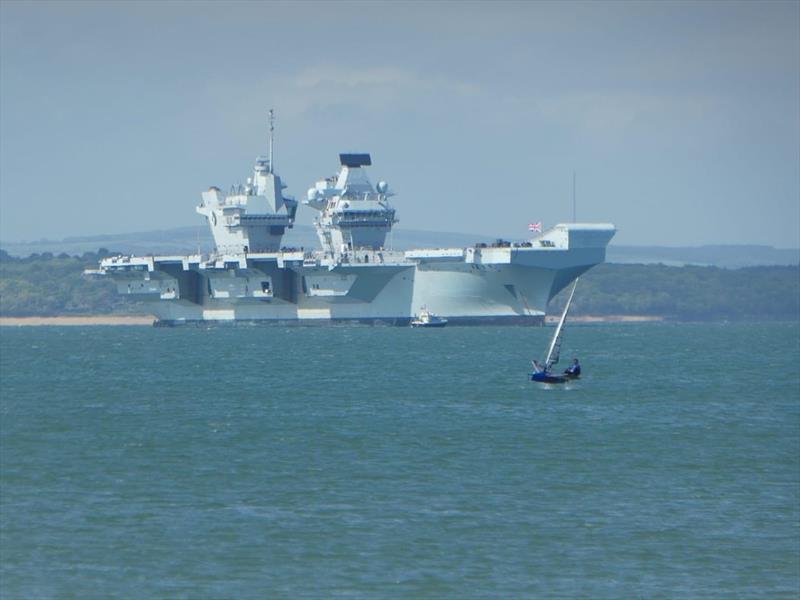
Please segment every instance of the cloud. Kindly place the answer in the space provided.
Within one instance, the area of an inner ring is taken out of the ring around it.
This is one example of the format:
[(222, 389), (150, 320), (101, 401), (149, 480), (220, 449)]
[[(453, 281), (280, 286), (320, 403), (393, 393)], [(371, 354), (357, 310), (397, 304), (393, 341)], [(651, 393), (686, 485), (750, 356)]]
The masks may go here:
[(295, 86), (299, 88), (316, 88), (321, 86), (339, 88), (343, 87), (380, 86), (398, 87), (405, 85), (419, 85), (421, 79), (409, 70), (395, 67), (382, 66), (366, 68), (351, 68), (338, 66), (314, 66), (304, 69), (292, 78)]
[(713, 98), (688, 94), (653, 94), (630, 92), (598, 92), (588, 92), (570, 93), (531, 100), (541, 116), (549, 120), (556, 119), (589, 135), (607, 135), (622, 136), (645, 122), (649, 125), (700, 120), (712, 113), (716, 102)]
[(390, 66), (377, 66), (362, 68), (335, 65), (306, 67), (281, 84), (281, 93), (292, 97), (289, 103), (296, 110), (306, 110), (313, 106), (326, 105), (347, 105), (371, 111), (393, 110), (399, 106), (415, 105), (420, 98), (443, 97), (466, 97), (478, 95), (482, 89), (472, 82), (455, 80), (440, 76), (426, 77), (413, 70)]

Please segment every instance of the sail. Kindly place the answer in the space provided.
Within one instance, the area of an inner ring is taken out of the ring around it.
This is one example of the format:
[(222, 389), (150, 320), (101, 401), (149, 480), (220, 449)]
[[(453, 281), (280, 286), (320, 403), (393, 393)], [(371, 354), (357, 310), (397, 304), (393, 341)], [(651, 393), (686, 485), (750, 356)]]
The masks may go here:
[(559, 363), (560, 352), (562, 340), (563, 327), (578, 283), (578, 279), (576, 279), (571, 292), (564, 309), (550, 345), (545, 362), (545, 371), (549, 370), (553, 365)]

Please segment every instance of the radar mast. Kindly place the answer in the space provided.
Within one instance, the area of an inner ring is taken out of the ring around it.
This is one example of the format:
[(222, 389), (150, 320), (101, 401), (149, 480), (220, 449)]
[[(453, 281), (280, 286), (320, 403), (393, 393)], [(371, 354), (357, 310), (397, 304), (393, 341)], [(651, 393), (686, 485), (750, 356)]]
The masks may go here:
[(274, 111), (271, 107), (269, 110), (269, 147), (268, 151), (269, 155), (269, 172), (272, 173), (274, 172), (273, 163), (273, 154), (274, 132)]

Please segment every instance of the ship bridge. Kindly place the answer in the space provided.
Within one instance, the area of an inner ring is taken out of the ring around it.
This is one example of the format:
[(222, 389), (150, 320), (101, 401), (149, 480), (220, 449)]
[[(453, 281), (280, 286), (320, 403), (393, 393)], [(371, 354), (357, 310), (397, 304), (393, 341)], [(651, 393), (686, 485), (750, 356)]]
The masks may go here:
[(324, 250), (329, 253), (337, 256), (361, 249), (379, 250), (384, 247), (387, 234), (397, 221), (394, 208), (389, 205), (388, 198), (393, 195), (385, 181), (379, 181), (377, 186), (373, 186), (364, 168), (372, 165), (371, 156), (365, 153), (339, 154), (341, 168), (336, 176), (320, 180), (308, 191), (305, 204), (321, 212), (315, 223), (317, 233)]
[(207, 219), (214, 239), (217, 251), (221, 253), (273, 252), (281, 248), (281, 241), (286, 229), (294, 225), (298, 202), (293, 198), (282, 193), (286, 187), (273, 169), (273, 148), (274, 114), (270, 111), (269, 157), (259, 155), (256, 159), (252, 177), (247, 178), (246, 183), (232, 186), (229, 193), (225, 195), (214, 185), (202, 194), (202, 202), (195, 210)]

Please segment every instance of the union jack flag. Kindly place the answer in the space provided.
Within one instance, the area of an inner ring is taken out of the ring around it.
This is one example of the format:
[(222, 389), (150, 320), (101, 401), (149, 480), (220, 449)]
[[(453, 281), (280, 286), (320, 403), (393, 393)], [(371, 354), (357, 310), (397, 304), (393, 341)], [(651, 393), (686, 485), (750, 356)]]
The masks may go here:
[(542, 231), (542, 223), (540, 220), (539, 222), (533, 223), (529, 223), (528, 227), (529, 231), (541, 233)]

